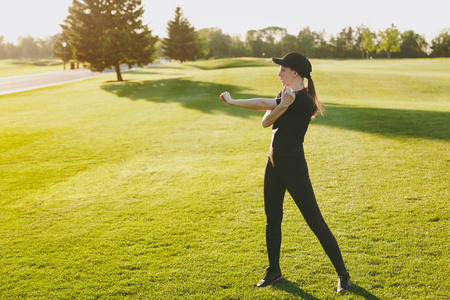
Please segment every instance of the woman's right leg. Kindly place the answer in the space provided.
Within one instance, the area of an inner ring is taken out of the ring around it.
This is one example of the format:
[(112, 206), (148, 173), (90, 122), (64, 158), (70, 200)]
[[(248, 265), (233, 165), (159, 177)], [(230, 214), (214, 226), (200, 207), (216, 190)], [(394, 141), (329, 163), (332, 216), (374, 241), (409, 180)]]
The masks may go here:
[(280, 269), (279, 264), (281, 241), (281, 224), (283, 216), (283, 202), (286, 190), (285, 186), (275, 172), (274, 168), (269, 158), (266, 167), (264, 181), (264, 201), (266, 217), (266, 242), (269, 262), (269, 266), (274, 269)]

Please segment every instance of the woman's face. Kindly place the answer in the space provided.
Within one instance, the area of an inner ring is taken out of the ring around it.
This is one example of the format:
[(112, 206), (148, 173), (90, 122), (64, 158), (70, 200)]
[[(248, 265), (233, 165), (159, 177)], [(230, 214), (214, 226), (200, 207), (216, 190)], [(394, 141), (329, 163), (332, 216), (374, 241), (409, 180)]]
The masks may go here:
[(282, 66), (280, 66), (280, 70), (278, 74), (282, 83), (282, 85), (288, 86), (291, 87), (294, 82), (296, 77), (297, 77), (297, 73), (293, 70), (288, 67)]

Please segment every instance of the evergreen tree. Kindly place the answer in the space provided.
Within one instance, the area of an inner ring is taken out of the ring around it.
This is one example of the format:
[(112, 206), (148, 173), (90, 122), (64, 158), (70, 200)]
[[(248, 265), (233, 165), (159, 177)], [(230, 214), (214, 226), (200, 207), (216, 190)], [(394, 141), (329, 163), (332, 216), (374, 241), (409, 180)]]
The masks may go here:
[(167, 32), (168, 36), (163, 42), (163, 47), (165, 55), (171, 59), (178, 60), (182, 62), (195, 60), (197, 58), (197, 54), (199, 47), (199, 40), (198, 35), (194, 28), (183, 15), (182, 9), (178, 6), (175, 10), (175, 15), (174, 19), (168, 22)]
[(156, 51), (155, 45), (158, 38), (152, 35), (147, 26), (143, 24), (143, 15), (144, 11), (141, 0), (73, 0), (73, 4), (69, 9), (69, 14), (62, 26), (64, 36), (68, 37), (68, 44), (75, 49), (75, 56), (78, 61), (89, 63), (91, 70), (100, 72), (107, 68), (115, 67), (118, 82), (122, 80), (120, 65), (127, 64), (130, 68), (134, 65), (143, 66), (153, 61), (153, 56)]

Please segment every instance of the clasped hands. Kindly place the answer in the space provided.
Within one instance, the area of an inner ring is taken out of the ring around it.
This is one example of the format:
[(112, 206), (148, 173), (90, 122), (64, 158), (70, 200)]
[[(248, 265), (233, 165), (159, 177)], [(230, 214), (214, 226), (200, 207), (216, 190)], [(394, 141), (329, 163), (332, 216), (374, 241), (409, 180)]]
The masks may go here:
[(286, 106), (286, 107), (291, 105), (294, 102), (295, 98), (295, 94), (291, 88), (292, 87), (285, 86), (284, 87), (281, 93), (281, 103), (279, 104)]

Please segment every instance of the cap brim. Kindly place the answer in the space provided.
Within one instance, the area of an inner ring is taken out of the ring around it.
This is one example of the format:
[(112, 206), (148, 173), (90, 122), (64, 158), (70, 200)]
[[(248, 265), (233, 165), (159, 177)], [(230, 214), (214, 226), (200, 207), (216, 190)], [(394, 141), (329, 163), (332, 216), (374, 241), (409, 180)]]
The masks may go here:
[(284, 63), (283, 59), (274, 57), (272, 57), (272, 61), (277, 64), (279, 65), (286, 66), (287, 66), (285, 62)]

